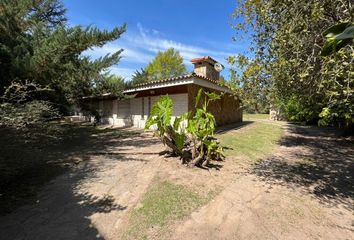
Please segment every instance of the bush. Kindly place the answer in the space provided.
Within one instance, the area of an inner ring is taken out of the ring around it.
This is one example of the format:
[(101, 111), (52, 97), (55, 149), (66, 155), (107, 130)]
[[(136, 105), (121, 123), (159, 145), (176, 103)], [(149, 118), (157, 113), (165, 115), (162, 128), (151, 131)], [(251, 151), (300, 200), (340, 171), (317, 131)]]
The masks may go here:
[[(211, 160), (222, 160), (224, 157), (223, 152), (223, 148), (214, 136), (215, 127), (216, 125), (214, 116), (207, 110), (209, 103), (220, 98), (220, 96), (214, 93), (203, 92), (202, 88), (200, 89), (197, 96), (196, 103), (196, 110), (194, 114), (189, 112), (175, 118), (172, 123), (173, 102), (169, 96), (162, 96), (152, 108), (150, 115), (146, 123), (145, 129), (148, 129), (153, 126), (156, 127), (155, 134), (160, 138), (164, 145), (167, 145), (173, 154), (182, 157), (182, 162), (192, 166), (207, 166)], [(202, 107), (198, 107), (203, 97)]]
[(320, 119), (319, 119), (318, 123), (320, 126), (324, 126), (333, 125), (344, 129), (344, 135), (354, 135), (354, 114), (353, 107), (349, 106), (345, 107), (347, 108), (343, 108), (336, 106), (330, 106), (328, 107), (324, 107), (319, 115)]
[(29, 125), (37, 124), (46, 121), (50, 120), (59, 116), (59, 115), (55, 108), (53, 108), (51, 104), (45, 101), (32, 101), (25, 103), (6, 103), (0, 104), (0, 126), (23, 127)]
[(314, 106), (307, 106), (305, 105), (295, 97), (294, 96), (284, 101), (279, 104), (280, 106), (281, 112), (285, 115), (286, 119), (292, 122), (293, 122), (317, 123), (319, 117), (318, 115), (320, 111), (316, 111), (316, 107)]

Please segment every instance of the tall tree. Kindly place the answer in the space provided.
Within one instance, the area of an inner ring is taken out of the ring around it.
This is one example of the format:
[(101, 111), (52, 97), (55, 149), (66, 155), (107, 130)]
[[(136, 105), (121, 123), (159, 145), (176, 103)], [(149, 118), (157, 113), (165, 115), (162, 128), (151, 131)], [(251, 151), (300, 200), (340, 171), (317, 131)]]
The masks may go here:
[(187, 72), (186, 67), (183, 63), (183, 59), (178, 51), (172, 48), (170, 48), (163, 52), (158, 52), (155, 58), (148, 65), (145, 69), (145, 70), (148, 75), (149, 80), (158, 80), (177, 76), (181, 75)]
[(237, 23), (234, 28), (242, 35), (246, 30), (250, 30), (253, 37), (253, 47), (256, 61), (260, 64), (262, 73), (270, 87), (273, 98), (273, 102), (283, 109), (290, 120), (313, 122), (319, 120), (321, 124), (336, 124), (350, 126), (354, 121), (354, 79), (353, 46), (349, 44), (341, 49), (335, 54), (324, 57), (320, 56), (321, 49), (324, 42), (323, 32), (329, 27), (340, 22), (354, 22), (354, 8), (352, 0), (315, 0), (311, 1), (301, 0), (240, 0), (234, 14)]
[(122, 93), (125, 88), (125, 85), (124, 78), (120, 76), (107, 74), (107, 76), (103, 76), (101, 80), (99, 82), (98, 80), (94, 89), (94, 94), (101, 95), (99, 94), (106, 93), (110, 93), (115, 95), (118, 97), (124, 97), (123, 93)]
[(0, 90), (1, 102), (15, 103), (19, 102), (24, 103), (36, 100), (47, 101), (65, 112), (66, 107), (81, 96), (92, 94), (98, 81), (102, 80), (108, 68), (119, 61), (122, 50), (107, 55), (96, 60), (92, 60), (87, 56), (81, 55), (85, 50), (95, 47), (102, 47), (105, 43), (118, 39), (125, 30), (125, 25), (114, 28), (110, 31), (100, 30), (95, 27), (84, 27), (80, 26), (68, 27), (63, 4), (58, 0), (2, 0), (0, 4), (0, 73), (1, 77)]
[(145, 69), (142, 68), (140, 71), (138, 70), (135, 71), (133, 75), (131, 80), (126, 83), (126, 87), (129, 88), (139, 84), (144, 83), (149, 81), (149, 77), (148, 74)]
[(269, 86), (266, 77), (263, 75), (261, 70), (262, 66), (255, 60), (249, 58), (243, 55), (239, 55), (236, 57), (231, 55), (228, 59), (228, 62), (233, 66), (230, 70), (230, 81), (226, 82), (226, 83), (237, 95), (241, 97), (243, 105), (243, 109), (247, 112), (254, 113), (267, 113), (270, 106), (268, 100), (269, 90)]

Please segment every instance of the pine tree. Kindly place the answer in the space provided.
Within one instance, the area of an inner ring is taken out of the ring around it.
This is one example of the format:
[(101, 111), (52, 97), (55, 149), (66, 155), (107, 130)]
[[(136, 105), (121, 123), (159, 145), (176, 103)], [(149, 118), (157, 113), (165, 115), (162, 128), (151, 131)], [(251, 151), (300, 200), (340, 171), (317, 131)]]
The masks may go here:
[(142, 68), (140, 71), (138, 70), (135, 71), (132, 77), (132, 80), (128, 82), (127, 81), (126, 87), (128, 88), (133, 87), (139, 84), (144, 83), (149, 81), (149, 77), (147, 72)]
[(125, 85), (124, 78), (116, 75), (110, 75), (108, 74), (107, 76), (103, 76), (101, 80), (99, 81), (97, 81), (94, 94), (95, 94), (99, 95), (103, 93), (110, 93), (118, 97), (124, 98), (124, 94), (122, 93), (125, 87)]
[(42, 100), (47, 101), (58, 107), (63, 112), (69, 105), (82, 96), (89, 95), (96, 91), (96, 82), (102, 80), (108, 68), (119, 61), (122, 50), (107, 55), (96, 60), (92, 60), (87, 56), (81, 54), (86, 50), (95, 47), (101, 47), (108, 42), (118, 39), (125, 30), (125, 25), (117, 27), (110, 31), (100, 30), (95, 27), (84, 27), (80, 26), (68, 27), (63, 4), (58, 0), (3, 0), (0, 4), (0, 72), (1, 76), (0, 89), (1, 102), (26, 102), (36, 100)]

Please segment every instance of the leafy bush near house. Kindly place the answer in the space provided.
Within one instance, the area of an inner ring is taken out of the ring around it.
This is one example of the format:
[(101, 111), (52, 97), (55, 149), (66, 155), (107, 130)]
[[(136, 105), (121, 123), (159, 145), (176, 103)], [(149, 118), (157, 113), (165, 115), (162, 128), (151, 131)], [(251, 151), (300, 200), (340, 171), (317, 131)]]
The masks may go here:
[(162, 96), (153, 106), (149, 117), (146, 123), (145, 129), (148, 129), (153, 126), (156, 127), (155, 134), (160, 138), (164, 145), (167, 145), (173, 154), (181, 157), (183, 163), (192, 166), (208, 166), (211, 160), (222, 160), (224, 157), (223, 152), (223, 148), (214, 136), (216, 124), (214, 116), (206, 109), (212, 100), (213, 101), (220, 99), (220, 96), (214, 93), (205, 92), (200, 88), (196, 100), (196, 110), (194, 113), (188, 112), (183, 114), (172, 121), (173, 103), (169, 96)]
[(53, 105), (46, 101), (32, 101), (25, 103), (6, 103), (0, 104), (0, 126), (7, 127), (13, 127), (17, 128), (29, 126), (36, 124), (40, 124), (44, 122), (58, 117), (59, 115), (58, 111), (51, 106)]

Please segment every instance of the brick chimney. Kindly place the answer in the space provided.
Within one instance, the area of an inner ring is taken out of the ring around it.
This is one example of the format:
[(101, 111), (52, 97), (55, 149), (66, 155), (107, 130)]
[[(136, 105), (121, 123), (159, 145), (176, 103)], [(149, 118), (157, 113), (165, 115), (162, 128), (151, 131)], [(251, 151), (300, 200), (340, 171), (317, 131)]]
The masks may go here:
[(191, 59), (191, 63), (195, 64), (194, 65), (194, 73), (197, 73), (195, 74), (200, 75), (210, 79), (219, 81), (220, 73), (214, 69), (214, 64), (218, 62), (212, 58), (208, 56), (204, 56), (206, 57), (203, 57)]

